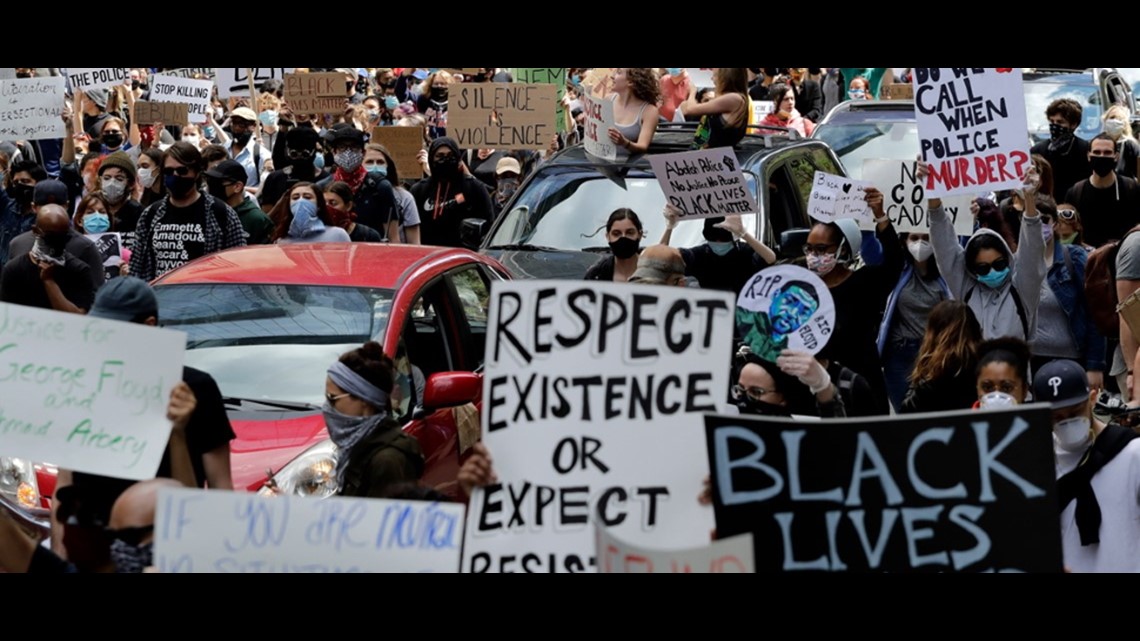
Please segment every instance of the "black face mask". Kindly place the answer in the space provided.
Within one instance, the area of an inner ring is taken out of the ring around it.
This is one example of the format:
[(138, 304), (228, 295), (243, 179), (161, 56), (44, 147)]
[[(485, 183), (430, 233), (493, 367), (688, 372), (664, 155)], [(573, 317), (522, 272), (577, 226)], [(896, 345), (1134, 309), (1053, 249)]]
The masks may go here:
[(346, 92), (351, 92), (356, 86), (356, 82), (346, 81)]
[(15, 183), (8, 190), (10, 197), (22, 206), (26, 206), (32, 202), (34, 193), (34, 186)]
[(442, 102), (448, 100), (448, 88), (444, 87), (431, 87), (431, 98), (438, 102)]
[(431, 163), (432, 175), (445, 179), (451, 179), (459, 176), (459, 167), (458, 158), (454, 156), (450, 156), (442, 161), (436, 161)]
[(39, 237), (42, 243), (51, 249), (56, 252), (63, 253), (70, 238), (67, 232), (61, 233), (43, 234)]
[(750, 398), (737, 401), (737, 405), (742, 414), (767, 416), (790, 417), (791, 413), (785, 407), (761, 401), (757, 401)]
[(1055, 123), (1050, 123), (1050, 131), (1051, 139), (1056, 142), (1063, 142), (1069, 140), (1074, 134), (1073, 130), (1063, 125)]
[(252, 132), (247, 131), (243, 133), (233, 133), (232, 136), (235, 143), (239, 146), (243, 146), (248, 143), (252, 136)]
[(101, 141), (104, 146), (112, 149), (117, 148), (123, 144), (124, 138), (122, 134), (117, 132), (113, 132), (111, 133), (106, 133), (101, 136)]
[(626, 237), (622, 237), (615, 241), (610, 242), (609, 246), (614, 257), (618, 259), (627, 259), (631, 258), (637, 254), (639, 249), (639, 241)]
[(141, 85), (140, 81), (136, 79), (132, 79), (131, 84), (131, 85), (132, 90), (137, 90), (139, 89)]
[(1089, 160), (1093, 171), (1099, 177), (1104, 178), (1111, 174), (1115, 169), (1117, 165), (1117, 161), (1114, 157), (1094, 156)]
[(223, 201), (227, 201), (229, 197), (226, 193), (226, 187), (221, 179), (207, 178), (207, 184), (208, 192), (216, 198)]
[(197, 178), (193, 178), (184, 176), (169, 175), (164, 178), (165, 186), (172, 196), (181, 199), (189, 195), (197, 187)]

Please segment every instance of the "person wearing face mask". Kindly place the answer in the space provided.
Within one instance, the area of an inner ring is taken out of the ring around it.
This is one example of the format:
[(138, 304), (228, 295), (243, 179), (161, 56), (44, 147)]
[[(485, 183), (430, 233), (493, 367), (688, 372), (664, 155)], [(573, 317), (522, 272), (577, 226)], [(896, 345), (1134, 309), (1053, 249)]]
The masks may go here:
[(521, 183), (521, 165), (517, 159), (507, 156), (498, 160), (495, 167), (495, 183), (492, 195), (492, 202), (494, 209), (494, 216), (497, 217), (504, 209), (507, 204), (517, 191)]
[(1051, 138), (1034, 145), (1031, 150), (1031, 154), (1041, 155), (1049, 162), (1053, 170), (1053, 181), (1054, 189), (1052, 195), (1055, 201), (1060, 202), (1075, 184), (1089, 176), (1091, 169), (1089, 158), (1090, 143), (1075, 135), (1076, 129), (1080, 126), (1083, 116), (1083, 108), (1076, 100), (1065, 98), (1053, 101), (1046, 109)]
[(363, 103), (365, 98), (364, 94), (358, 91), (358, 70), (350, 68), (337, 68), (336, 71), (344, 74), (345, 80), (345, 93), (346, 99), (349, 105), (359, 105)]
[(331, 176), (319, 182), (318, 187), (325, 191), (332, 182), (345, 182), (352, 191), (352, 199), (358, 223), (376, 230), (387, 229), (387, 225), (394, 217), (396, 205), (394, 190), (387, 177), (387, 165), (382, 169), (375, 162), (366, 167), (363, 160), (367, 157), (375, 159), (375, 155), (365, 150), (364, 134), (347, 124), (338, 124), (330, 131), (328, 138), (337, 167)]
[(978, 398), (976, 387), (978, 346), (982, 341), (982, 329), (970, 307), (960, 301), (945, 300), (934, 307), (930, 312), (921, 345), (913, 369), (908, 378), (910, 384), (899, 411), (904, 414), (944, 412), (970, 409)]
[(1065, 566), (1070, 572), (1140, 572), (1140, 464), (1140, 434), (1122, 425), (1102, 423), (1093, 413), (1099, 391), (1088, 387), (1086, 374), (1076, 362), (1062, 360), (1051, 363), (1037, 372), (1033, 382), (1034, 400), (1049, 404), (1052, 410), (1054, 450), (1056, 459), (1057, 489), (1060, 504), (1062, 544)]
[(862, 252), (862, 235), (854, 219), (842, 219), (829, 223), (817, 222), (810, 231), (804, 250), (806, 267), (820, 277), (829, 288), (835, 304), (835, 330), (828, 343), (829, 357), (868, 379), (873, 393), (873, 406), (879, 414), (888, 414), (890, 406), (877, 343), (881, 313), (904, 268), (904, 251), (893, 226), (883, 210), (883, 195), (872, 187), (864, 195), (875, 219), (877, 239), (882, 247), (883, 259), (879, 265), (865, 265), (857, 270), (852, 270)]
[(272, 242), (283, 244), (304, 243), (352, 242), (348, 232), (341, 227), (335, 226), (330, 218), (323, 192), (319, 187), (310, 183), (298, 183), (281, 199), (270, 214), (270, 218), (276, 222)]
[(33, 230), (35, 240), (31, 251), (6, 263), (0, 273), (0, 302), (78, 314), (85, 314), (94, 301), (95, 291), (89, 265), (66, 251), (71, 225), (66, 209), (58, 205), (43, 205), (39, 210)]
[(279, 131), (279, 118), (283, 102), (273, 95), (268, 93), (262, 93), (258, 99), (259, 110), (258, 117), (261, 127), (261, 134), (260, 141), (264, 149), (275, 150)]
[(291, 187), (300, 182), (321, 183), (330, 177), (329, 172), (318, 166), (318, 160), (323, 161), (323, 157), (319, 152), (320, 134), (310, 126), (297, 126), (285, 134), (285, 156), (288, 162), (267, 176), (258, 195), (258, 201), (264, 211), (271, 211), (280, 199)]
[(274, 226), (268, 215), (258, 206), (257, 202), (245, 189), (246, 172), (244, 167), (235, 161), (227, 159), (205, 172), (207, 186), (209, 193), (219, 200), (224, 202), (236, 212), (247, 235), (247, 245), (270, 244)]
[(1116, 142), (1119, 156), (1119, 160), (1116, 170), (1119, 175), (1140, 179), (1138, 174), (1140, 155), (1140, 143), (1136, 140), (1131, 125), (1131, 116), (1125, 107), (1115, 104), (1106, 111), (1103, 118), (1104, 132)]
[[(962, 248), (949, 214), (944, 210), (940, 199), (929, 199), (928, 204), (931, 241), (939, 267), (955, 299), (965, 301), (975, 314), (986, 338), (1012, 336), (1024, 340), (1033, 339), (1042, 285), (1046, 278), (1044, 232), (1036, 207), (1040, 179), (1034, 168), (1027, 172), (1020, 197), (1026, 206), (1019, 234), (1018, 251), (1014, 253), (1000, 234), (988, 229), (979, 229)], [(929, 166), (919, 161), (917, 172), (922, 180), (929, 172)]]
[(397, 165), (386, 148), (381, 144), (371, 143), (365, 146), (364, 166), (368, 173), (378, 178), (383, 177), (392, 186), (395, 204), (391, 217), (384, 228), (378, 228), (388, 243), (420, 244), (420, 225), (419, 212), (411, 192), (401, 183)]
[[(703, 235), (707, 243), (696, 247), (680, 249), (687, 267), (686, 273), (697, 280), (702, 288), (718, 290), (738, 294), (756, 272), (776, 262), (776, 254), (745, 229), (740, 215), (704, 219)], [(671, 205), (665, 205), (666, 228), (660, 241), (661, 245), (668, 245), (674, 230), (682, 217), (682, 211)]]
[[(92, 287), (96, 290), (104, 284), (103, 259), (97, 247), (88, 239), (69, 226), (64, 246), (65, 251), (88, 265)], [(58, 205), (66, 211), (70, 200), (66, 186), (62, 182), (55, 180), (43, 180), (37, 184), (33, 191), (33, 202), (30, 215), (25, 219), (34, 225), (37, 213), (44, 207), (50, 205)], [(9, 261), (20, 259), (32, 251), (36, 245), (37, 235), (30, 226), (29, 230), (13, 238), (7, 246)]]
[(586, 271), (585, 280), (613, 282), (627, 282), (636, 270), (641, 243), (644, 239), (644, 230), (640, 219), (635, 212), (625, 207), (611, 213), (605, 225), (606, 238), (610, 248), (610, 255), (602, 258)]
[(910, 384), (910, 380), (932, 309), (941, 302), (951, 298), (949, 287), (939, 272), (929, 234), (905, 233), (899, 235), (906, 249), (905, 264), (902, 274), (887, 300), (878, 338), (878, 349), (883, 362), (884, 375), (891, 404), (896, 412), (900, 411)]
[(1063, 201), (1075, 205), (1082, 214), (1085, 241), (1096, 248), (1112, 241), (1122, 239), (1129, 229), (1140, 223), (1140, 185), (1135, 178), (1117, 174), (1116, 169), (1120, 159), (1116, 144), (1106, 132), (1095, 137), (1089, 144), (1088, 160), (1093, 172), (1088, 178), (1077, 183), (1067, 191)]
[(324, 195), (326, 202), (326, 207), (331, 225), (346, 230), (352, 242), (378, 243), (383, 242), (383, 238), (377, 230), (356, 222), (357, 216), (354, 210), (352, 191), (346, 183), (335, 181), (324, 188)]
[(1056, 239), (1057, 210), (1051, 198), (1038, 195), (1037, 209), (1040, 213), (1045, 242), (1045, 260), (1048, 278), (1043, 285), (1037, 316), (1037, 329), (1030, 344), (1033, 355), (1031, 363), (1034, 371), (1040, 371), (1049, 361), (1068, 359), (1084, 363), (1090, 387), (1100, 390), (1105, 386), (1103, 376), (1106, 366), (1106, 339), (1096, 327), (1091, 316), (1084, 286), (1087, 254), (1082, 247), (1062, 244)]
[(231, 139), (226, 147), (229, 157), (238, 162), (246, 169), (247, 175), (246, 185), (249, 190), (255, 193), (261, 184), (261, 176), (265, 169), (265, 162), (273, 157), (271, 151), (263, 146), (259, 140), (252, 140), (257, 127), (259, 117), (253, 110), (247, 107), (240, 107), (231, 111), (228, 133)]
[(977, 400), (973, 409), (985, 410), (1006, 409), (1027, 403), (1030, 391), (1029, 366), (1030, 354), (1027, 344), (1021, 340), (1010, 336), (982, 342), (978, 348), (978, 363), (976, 373), (976, 392)]
[(481, 219), (490, 223), (493, 219), (493, 209), (490, 196), (481, 182), (466, 173), (465, 168), (460, 162), (460, 150), (454, 140), (445, 137), (433, 140), (428, 150), (430, 176), (413, 186), (411, 192), (419, 210), (421, 239), (422, 244), (452, 247), (464, 247), (459, 230), (464, 219)]
[(29, 231), (34, 223), (34, 209), (33, 202), (36, 185), (49, 177), (43, 167), (31, 161), (19, 161), (9, 165), (9, 186), (0, 192), (0, 266), (6, 263), (9, 257), (9, 246), (14, 238)]
[(110, 206), (109, 214), (114, 218), (116, 230), (121, 233), (124, 247), (130, 250), (133, 246), (137, 224), (143, 210), (142, 205), (131, 197), (136, 188), (137, 172), (134, 163), (126, 153), (118, 152), (105, 157), (100, 165), (97, 174), (100, 189)]
[(136, 174), (138, 189), (142, 192), (137, 201), (144, 209), (165, 196), (165, 186), (162, 177), (161, 165), (163, 152), (154, 148), (143, 151), (139, 155)]
[(137, 124), (130, 127), (131, 136), (128, 140), (127, 133), (128, 129), (126, 123), (118, 117), (112, 116), (103, 121), (98, 140), (102, 147), (102, 153), (105, 157), (118, 151), (131, 152), (131, 157), (137, 157), (138, 153), (137, 147), (141, 141), (141, 134), (139, 134)]
[(381, 498), (393, 485), (418, 481), (423, 472), (424, 460), (419, 444), (415, 438), (404, 433), (393, 418), (391, 397), (396, 379), (394, 363), (385, 355), (380, 343), (370, 342), (343, 355), (328, 368), (323, 413), (330, 438), (338, 449), (336, 472), (340, 496)]
[(188, 143), (201, 150), (206, 145), (210, 142), (205, 140), (201, 134), (201, 129), (194, 123), (183, 126), (181, 133), (180, 140)]
[(847, 414), (842, 396), (824, 367), (809, 354), (786, 349), (774, 364), (742, 349), (736, 356), (736, 370), (730, 398), (742, 414), (780, 417), (807, 416), (825, 418), (846, 418)]
[(433, 140), (446, 136), (449, 86), (453, 81), (453, 75), (446, 71), (437, 71), (426, 78), (421, 87), (419, 97), (416, 103), (416, 107), (419, 113), (423, 114), (427, 121), (429, 137)]
[(665, 68), (666, 73), (660, 80), (660, 91), (662, 98), (660, 106), (660, 115), (667, 121), (673, 121), (675, 117), (677, 108), (686, 101), (690, 93), (692, 82), (685, 68)]
[(861, 76), (857, 76), (850, 81), (847, 94), (848, 100), (857, 101), (864, 101), (873, 100), (874, 97), (870, 90), (870, 84), (868, 80)]
[(168, 193), (166, 197), (144, 210), (137, 227), (130, 265), (130, 273), (144, 280), (149, 281), (196, 258), (246, 244), (245, 233), (237, 214), (226, 203), (199, 189), (199, 184), (205, 165), (199, 150), (188, 143), (179, 141), (166, 150), (163, 157), (163, 176)]
[[(874, 100), (879, 96), (881, 85), (893, 75), (890, 68), (839, 68), (843, 81), (842, 87), (849, 87), (847, 99)], [(850, 96), (852, 82), (859, 77), (863, 80), (861, 88), (864, 93), (861, 97)]]
[[(117, 233), (114, 224), (114, 219), (108, 213), (110, 207), (104, 195), (97, 191), (89, 194), (81, 200), (72, 219), (75, 232), (82, 234), (95, 241), (93, 237), (108, 233)], [(124, 275), (125, 267), (129, 264), (130, 252), (121, 242), (117, 245), (119, 250), (117, 255), (106, 253), (111, 246), (105, 247), (96, 241), (96, 245), (103, 259), (103, 266), (104, 276), (106, 280)]]

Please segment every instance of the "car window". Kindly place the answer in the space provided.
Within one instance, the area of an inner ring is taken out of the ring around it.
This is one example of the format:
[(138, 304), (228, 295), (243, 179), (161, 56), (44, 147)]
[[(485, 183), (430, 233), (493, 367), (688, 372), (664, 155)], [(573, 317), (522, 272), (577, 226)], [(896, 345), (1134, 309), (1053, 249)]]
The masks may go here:
[[(869, 160), (891, 159), (896, 160), (914, 160), (920, 146), (916, 122), (912, 121), (875, 122), (829, 125), (824, 125), (816, 132), (815, 137), (827, 143), (841, 160), (848, 176), (857, 179), (862, 179), (864, 161)], [(817, 167), (824, 170), (821, 164), (831, 164), (830, 159), (822, 152), (813, 152), (813, 163), (815, 153), (821, 154), (826, 160), (817, 162)]]
[(409, 313), (409, 318), (403, 332), (403, 340), (410, 362), (421, 369), (425, 377), (438, 372), (452, 371), (454, 367), (453, 351), (455, 346), (456, 327), (448, 312), (446, 284), (443, 279), (438, 279), (424, 289), (413, 304)]
[(779, 165), (769, 173), (767, 211), (771, 226), (771, 235), (764, 241), (771, 247), (776, 247), (781, 233), (789, 229), (802, 227), (800, 211), (802, 210), (799, 189), (799, 180), (791, 179), (790, 172), (799, 175), (807, 175), (807, 191), (803, 198), (805, 203), (810, 194), (811, 180), (814, 175), (814, 168), (805, 157), (798, 157)]
[(412, 362), (404, 338), (401, 337), (397, 346), (395, 362), (396, 377), (392, 400), (392, 412), (400, 423), (410, 420), (412, 411), (422, 401), (423, 397), (426, 378), (422, 368)]
[(1076, 133), (1082, 138), (1091, 139), (1101, 131), (1102, 102), (1099, 85), (1085, 84), (1070, 84), (1054, 82), (1025, 82), (1027, 119), (1030, 133), (1037, 141), (1049, 138), (1049, 125), (1045, 110), (1053, 101), (1064, 98), (1072, 99), (1082, 106), (1083, 113), (1082, 122)]
[(466, 325), (467, 343), (463, 351), (464, 368), (474, 371), (482, 367), (486, 342), (487, 322), (490, 296), (487, 275), (477, 266), (471, 265), (448, 275), (454, 286), (463, 320)]

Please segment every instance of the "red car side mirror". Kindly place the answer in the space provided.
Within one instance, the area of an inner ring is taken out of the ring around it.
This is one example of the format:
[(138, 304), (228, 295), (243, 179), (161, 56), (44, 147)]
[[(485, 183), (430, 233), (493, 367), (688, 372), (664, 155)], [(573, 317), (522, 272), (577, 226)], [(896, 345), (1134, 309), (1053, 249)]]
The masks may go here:
[(482, 381), (480, 376), (472, 373), (462, 372), (443, 372), (430, 375), (426, 383), (424, 392), (423, 409), (430, 411), (439, 409), (464, 405), (476, 401), (481, 391)]

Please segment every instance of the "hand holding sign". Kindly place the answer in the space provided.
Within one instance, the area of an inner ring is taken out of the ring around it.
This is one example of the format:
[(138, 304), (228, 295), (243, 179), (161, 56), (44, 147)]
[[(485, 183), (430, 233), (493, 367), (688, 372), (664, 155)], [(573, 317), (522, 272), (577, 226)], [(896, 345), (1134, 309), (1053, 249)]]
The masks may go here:
[(835, 305), (829, 289), (817, 275), (805, 269), (792, 265), (779, 265), (764, 270), (755, 275), (742, 290), (737, 302), (736, 321), (738, 331), (755, 356), (770, 362), (778, 362), (778, 358), (788, 349), (811, 355), (819, 353), (826, 345), (835, 327)]
[[(809, 202), (808, 213), (813, 218), (822, 222), (829, 222), (844, 218), (853, 218), (860, 222), (871, 222), (873, 214), (866, 196), (866, 191), (875, 189), (871, 183), (864, 181), (858, 181), (816, 170)], [(882, 198), (879, 194), (879, 205), (881, 209)]]

